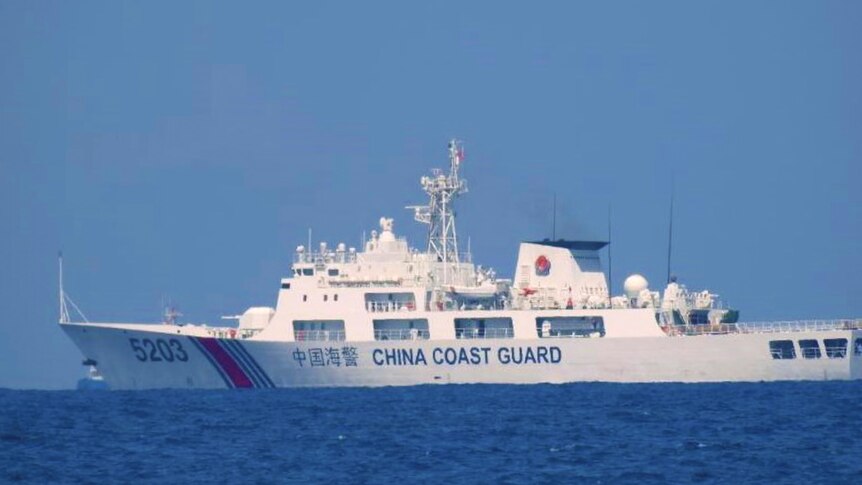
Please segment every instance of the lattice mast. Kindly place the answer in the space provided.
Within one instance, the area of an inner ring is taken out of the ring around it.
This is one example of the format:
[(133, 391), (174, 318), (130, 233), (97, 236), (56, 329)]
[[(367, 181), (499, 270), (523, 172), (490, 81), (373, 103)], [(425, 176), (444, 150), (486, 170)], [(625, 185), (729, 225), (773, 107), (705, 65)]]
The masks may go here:
[(414, 206), (414, 217), (416, 221), (429, 225), (427, 243), (427, 252), (434, 260), (444, 263), (444, 284), (449, 282), (448, 273), (448, 267), (452, 265), (458, 266), (460, 262), (458, 247), (454, 201), (459, 196), (467, 192), (466, 180), (459, 177), (459, 170), (464, 158), (463, 144), (454, 139), (449, 142), (448, 148), (450, 164), (450, 171), (445, 175), (441, 169), (432, 169), (432, 176), (422, 176), (421, 181), (422, 188), (428, 195), (430, 200), (428, 206)]

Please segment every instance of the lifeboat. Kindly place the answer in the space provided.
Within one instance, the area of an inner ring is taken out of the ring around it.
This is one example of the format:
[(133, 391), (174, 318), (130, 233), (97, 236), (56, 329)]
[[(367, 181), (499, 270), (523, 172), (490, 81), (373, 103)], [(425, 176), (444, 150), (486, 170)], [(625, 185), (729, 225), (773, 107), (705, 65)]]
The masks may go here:
[(494, 284), (484, 284), (486, 285), (474, 286), (451, 286), (449, 292), (460, 297), (477, 299), (494, 297), (497, 292), (497, 286)]

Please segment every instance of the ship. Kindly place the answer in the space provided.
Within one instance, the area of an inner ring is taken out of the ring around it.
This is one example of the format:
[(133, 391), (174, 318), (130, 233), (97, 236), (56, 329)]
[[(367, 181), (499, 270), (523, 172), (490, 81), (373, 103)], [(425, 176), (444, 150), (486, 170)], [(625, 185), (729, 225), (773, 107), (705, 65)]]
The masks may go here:
[(87, 376), (78, 380), (76, 387), (77, 390), (91, 391), (92, 390), (109, 390), (109, 387), (103, 377), (95, 366), (96, 362), (89, 359), (85, 359), (82, 364), (88, 368)]
[(801, 380), (849, 380), (862, 378), (862, 319), (740, 322), (738, 310), (727, 307), (717, 295), (706, 290), (694, 291), (670, 276), (661, 292), (651, 289), (645, 277), (633, 273), (624, 280), (622, 294), (612, 296), (600, 254), (608, 241), (552, 239), (521, 241), (512, 278), (499, 277), (493, 269), (474, 264), (470, 250), (462, 251), (456, 228), (456, 201), (469, 191), (462, 173), (465, 158), (462, 142), (453, 139), (448, 145), (448, 169), (434, 169), (419, 180), (428, 203), (408, 207), (416, 221), (425, 227), (427, 236), (420, 248), (411, 247), (405, 238), (396, 235), (393, 218), (384, 217), (358, 248), (340, 244), (297, 245), (288, 273), (280, 279), (275, 306), (254, 306), (231, 318), (235, 324), (184, 324), (171, 317), (155, 323), (91, 323), (82, 315), (72, 322), (66, 303), (73, 303), (62, 287), (62, 257), (60, 263), (60, 326), (111, 389), (339, 387), (404, 386), (431, 384), (526, 384), (586, 382), (646, 383), (663, 382), (687, 383)]

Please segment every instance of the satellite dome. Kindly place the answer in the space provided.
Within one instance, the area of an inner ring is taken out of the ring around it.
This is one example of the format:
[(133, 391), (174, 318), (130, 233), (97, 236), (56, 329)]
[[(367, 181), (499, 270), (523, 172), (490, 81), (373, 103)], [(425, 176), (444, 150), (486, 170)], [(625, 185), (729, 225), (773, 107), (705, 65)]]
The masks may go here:
[(392, 218), (380, 217), (380, 224), (381, 232), (378, 239), (382, 242), (391, 242), (396, 240), (395, 236), (393, 232), (393, 225), (394, 221)]
[(648, 281), (641, 274), (632, 274), (625, 279), (624, 284), (624, 292), (629, 299), (635, 299), (644, 290), (648, 288)]

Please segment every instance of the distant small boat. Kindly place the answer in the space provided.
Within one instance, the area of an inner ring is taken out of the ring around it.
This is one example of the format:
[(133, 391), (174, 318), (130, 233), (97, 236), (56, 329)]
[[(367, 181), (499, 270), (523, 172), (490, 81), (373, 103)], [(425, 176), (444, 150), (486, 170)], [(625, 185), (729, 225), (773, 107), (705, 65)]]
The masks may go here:
[(109, 387), (107, 383), (96, 367), (96, 362), (91, 359), (87, 359), (82, 363), (89, 368), (87, 377), (79, 379), (77, 385), (77, 390), (109, 390)]

